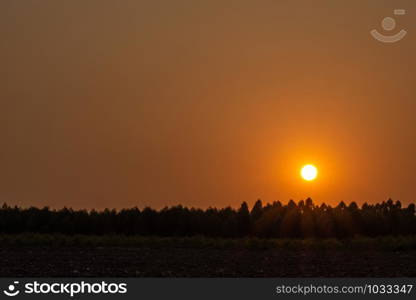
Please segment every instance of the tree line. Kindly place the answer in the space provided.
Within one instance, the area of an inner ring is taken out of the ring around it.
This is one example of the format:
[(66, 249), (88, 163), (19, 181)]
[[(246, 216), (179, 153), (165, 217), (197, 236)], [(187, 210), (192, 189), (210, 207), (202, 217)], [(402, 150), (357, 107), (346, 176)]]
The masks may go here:
[(251, 210), (244, 201), (238, 209), (228, 207), (220, 209), (214, 208), (203, 209), (189, 208), (180, 205), (157, 210), (147, 207), (142, 210), (136, 207), (131, 209), (113, 210), (106, 209), (102, 211), (75, 210), (67, 208), (57, 210), (46, 207), (40, 208), (32, 207), (28, 208), (12, 207), (5, 204), (0, 208), (0, 233), (6, 234), (27, 233), (48, 233), (96, 235), (113, 234), (155, 236), (189, 236), (200, 235), (212, 237), (238, 237), (253, 236), (267, 238), (344, 238), (358, 235), (367, 236), (398, 235), (416, 235), (416, 225), (415, 204), (411, 204), (404, 208), (399, 201), (394, 202), (390, 199), (381, 203), (373, 204), (364, 203), (360, 208), (354, 201), (348, 205), (342, 202), (333, 207), (327, 204), (315, 205), (311, 198), (296, 203), (291, 199), (286, 205), (278, 201), (264, 205), (261, 200), (257, 200)]

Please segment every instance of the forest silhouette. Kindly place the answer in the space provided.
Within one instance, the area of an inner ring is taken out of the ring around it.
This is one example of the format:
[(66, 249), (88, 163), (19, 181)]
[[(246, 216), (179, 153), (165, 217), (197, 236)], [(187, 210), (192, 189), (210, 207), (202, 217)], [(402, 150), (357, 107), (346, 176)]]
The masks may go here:
[(364, 203), (360, 208), (354, 201), (347, 206), (343, 201), (333, 207), (327, 204), (315, 205), (311, 198), (296, 203), (292, 199), (286, 204), (276, 201), (267, 205), (263, 205), (261, 200), (257, 200), (251, 210), (244, 201), (238, 209), (228, 207), (220, 209), (215, 208), (201, 209), (184, 207), (180, 205), (157, 210), (147, 207), (142, 210), (136, 207), (131, 209), (95, 211), (76, 210), (65, 208), (57, 210), (46, 207), (42, 208), (32, 207), (28, 208), (12, 207), (5, 204), (0, 208), (0, 232), (4, 234), (31, 233), (47, 233), (101, 235), (112, 234), (152, 236), (199, 236), (233, 238), (250, 236), (266, 238), (344, 238), (358, 236), (411, 235), (416, 234), (416, 225), (415, 204), (411, 204), (404, 208), (399, 201), (394, 202), (390, 199), (381, 203), (373, 204)]

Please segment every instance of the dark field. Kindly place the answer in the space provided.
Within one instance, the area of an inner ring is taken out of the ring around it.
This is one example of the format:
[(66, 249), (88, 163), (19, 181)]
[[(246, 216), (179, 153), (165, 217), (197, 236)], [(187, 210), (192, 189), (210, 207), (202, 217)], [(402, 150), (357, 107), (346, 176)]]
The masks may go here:
[(335, 250), (322, 252), (306, 250), (287, 251), (275, 250), (260, 250), (200, 249), (173, 248), (165, 249), (105, 247), (85, 248), (74, 247), (66, 248), (32, 247), (28, 248), (4, 248), (0, 250), (1, 267), (0, 272), (1, 276), (29, 276), (33, 277), (46, 276), (96, 276), (159, 277), (316, 277), (416, 277), (416, 251), (404, 252), (392, 252), (356, 251), (350, 252)]
[(245, 239), (233, 240), (200, 238), (202, 237), (180, 238), (100, 237), (77, 236), (73, 237), (43, 235), (29, 236), (0, 236), (0, 276), (103, 276), (108, 277), (117, 276), (140, 277), (416, 277), (416, 237), (371, 239), (367, 238), (347, 240), (273, 240)]

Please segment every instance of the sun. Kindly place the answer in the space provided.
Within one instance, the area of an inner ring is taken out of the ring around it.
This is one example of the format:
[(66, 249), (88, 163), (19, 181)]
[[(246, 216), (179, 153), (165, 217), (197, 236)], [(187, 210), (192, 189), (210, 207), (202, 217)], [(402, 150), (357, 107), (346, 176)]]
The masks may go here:
[(318, 174), (318, 170), (315, 166), (311, 164), (306, 164), (308, 165), (304, 165), (301, 169), (300, 174), (303, 179), (307, 181), (312, 181), (316, 179)]

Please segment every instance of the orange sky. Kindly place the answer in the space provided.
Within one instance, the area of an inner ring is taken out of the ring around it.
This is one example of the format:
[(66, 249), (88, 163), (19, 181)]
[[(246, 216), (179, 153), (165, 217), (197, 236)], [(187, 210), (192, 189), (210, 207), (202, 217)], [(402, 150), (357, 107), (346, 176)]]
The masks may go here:
[[(86, 208), (146, 206), (159, 207), (177, 204), (200, 207), (238, 205), (244, 200), (252, 204), (258, 197), (266, 201), (312, 198), (333, 204), (340, 201), (375, 202), (392, 198), (407, 203), (415, 201), (416, 139), (416, 71), (415, 1), (332, 1), (328, 0), (264, 1), (193, 0), (111, 1), (102, 0), (74, 1), (53, 0), (33, 1), (0, 1), (0, 138), (0, 202), (21, 205)], [(406, 8), (407, 16), (395, 16), (398, 29), (403, 28), (409, 32), (406, 38), (395, 44), (383, 44), (372, 39), (368, 31), (380, 27), (381, 19), (392, 14), (394, 8)], [(311, 162), (319, 168), (319, 178), (312, 182), (302, 181), (299, 176), (300, 166)]]

